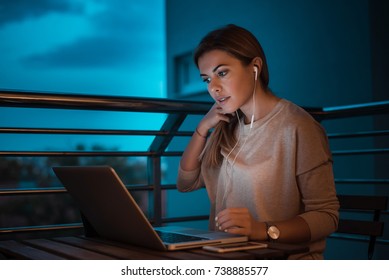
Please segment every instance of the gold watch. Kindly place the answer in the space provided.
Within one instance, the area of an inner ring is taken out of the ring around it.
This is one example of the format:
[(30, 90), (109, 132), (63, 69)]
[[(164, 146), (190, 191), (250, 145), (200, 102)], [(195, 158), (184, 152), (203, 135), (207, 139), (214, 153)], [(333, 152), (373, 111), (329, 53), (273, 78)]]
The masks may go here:
[(277, 240), (278, 239), (280, 235), (280, 231), (277, 226), (269, 224), (268, 222), (265, 222), (266, 226), (266, 230), (268, 238), (268, 241), (273, 241), (273, 242)]

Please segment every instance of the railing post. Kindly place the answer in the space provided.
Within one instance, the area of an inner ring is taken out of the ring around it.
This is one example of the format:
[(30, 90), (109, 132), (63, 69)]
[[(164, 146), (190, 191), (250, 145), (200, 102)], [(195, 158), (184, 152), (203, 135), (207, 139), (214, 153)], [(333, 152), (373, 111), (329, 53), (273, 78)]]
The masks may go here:
[[(148, 166), (149, 182), (153, 187), (153, 191), (149, 197), (150, 205), (149, 207), (150, 213), (153, 213), (154, 226), (162, 226), (162, 201), (161, 178), (161, 156), (153, 156), (148, 158)], [(150, 209), (152, 204), (153, 209)]]
[(180, 114), (170, 114), (165, 121), (161, 128), (161, 131), (165, 131), (168, 133), (163, 136), (159, 136), (155, 137), (155, 138), (150, 146), (150, 150), (154, 155), (148, 158), (148, 165), (149, 183), (153, 185), (154, 191), (150, 197), (153, 201), (149, 205), (153, 205), (155, 209), (150, 209), (150, 213), (154, 213), (154, 222), (155, 226), (162, 226), (162, 193), (161, 186), (162, 182), (161, 167), (161, 157), (165, 151), (175, 134), (179, 129), (186, 117), (185, 113)]

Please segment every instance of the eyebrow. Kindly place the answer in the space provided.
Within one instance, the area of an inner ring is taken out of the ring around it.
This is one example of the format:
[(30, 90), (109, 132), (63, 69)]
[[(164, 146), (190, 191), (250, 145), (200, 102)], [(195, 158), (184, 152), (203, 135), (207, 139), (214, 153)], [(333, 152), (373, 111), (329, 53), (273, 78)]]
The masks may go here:
[[(226, 66), (226, 64), (220, 64), (216, 66), (212, 71), (213, 73), (217, 71), (217, 69), (223, 66)], [(205, 74), (200, 74), (200, 77), (204, 76), (208, 76)]]

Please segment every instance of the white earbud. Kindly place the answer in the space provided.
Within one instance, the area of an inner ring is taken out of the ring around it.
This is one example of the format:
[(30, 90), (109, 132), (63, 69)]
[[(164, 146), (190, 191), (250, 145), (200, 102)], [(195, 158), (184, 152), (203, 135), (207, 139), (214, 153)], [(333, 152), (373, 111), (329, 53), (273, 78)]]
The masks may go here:
[(257, 80), (258, 74), (258, 67), (256, 66), (254, 66), (255, 80)]

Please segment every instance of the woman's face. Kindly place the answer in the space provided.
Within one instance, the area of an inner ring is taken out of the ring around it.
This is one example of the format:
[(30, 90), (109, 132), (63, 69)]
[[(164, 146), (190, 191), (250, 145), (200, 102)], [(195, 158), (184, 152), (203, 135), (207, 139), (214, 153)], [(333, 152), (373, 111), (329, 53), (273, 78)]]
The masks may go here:
[(252, 108), (252, 98), (254, 87), (254, 70), (253, 65), (244, 66), (241, 61), (224, 51), (220, 50), (213, 50), (203, 54), (198, 60), (198, 63), (200, 74), (204, 82), (208, 83), (208, 90), (213, 99), (220, 105), (224, 113), (232, 113), (239, 109), (241, 109), (246, 115), (247, 111), (245, 108)]

